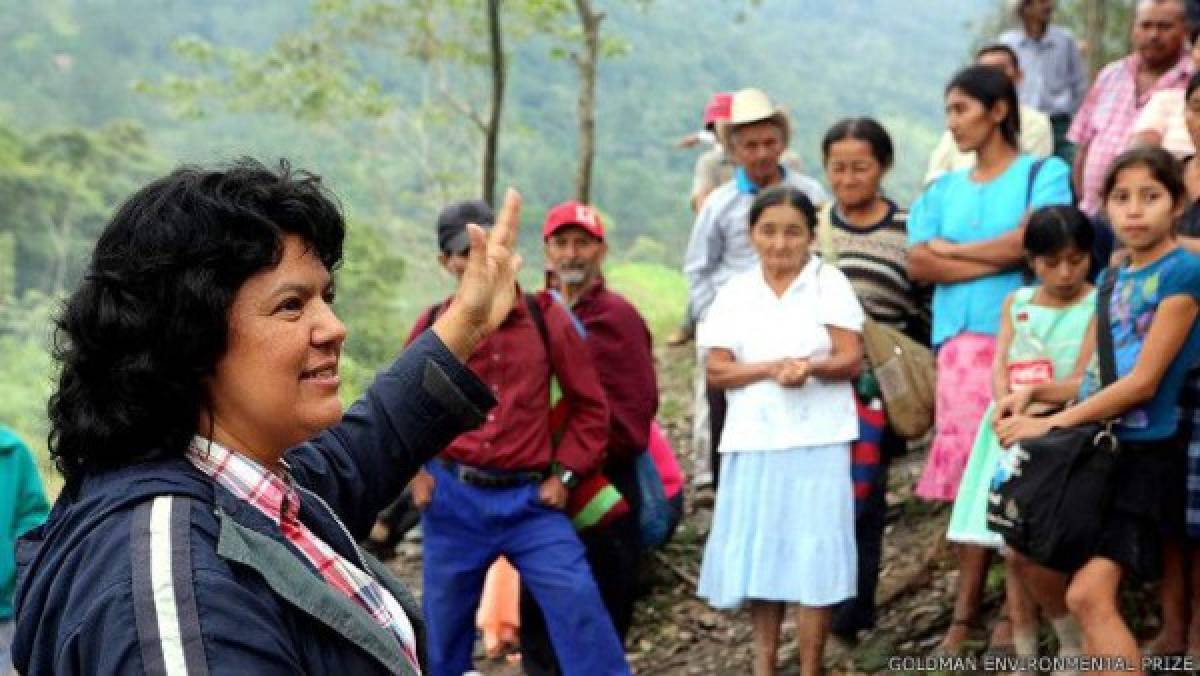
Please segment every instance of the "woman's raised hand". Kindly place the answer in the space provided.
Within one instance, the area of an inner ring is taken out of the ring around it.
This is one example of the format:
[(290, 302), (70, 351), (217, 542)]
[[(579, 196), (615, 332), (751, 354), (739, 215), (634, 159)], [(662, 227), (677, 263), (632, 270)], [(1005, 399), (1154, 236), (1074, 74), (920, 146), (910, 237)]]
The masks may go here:
[(434, 330), (452, 353), (462, 361), (466, 360), (480, 341), (498, 327), (511, 311), (517, 297), (516, 274), (522, 259), (516, 252), (517, 235), (519, 228), (521, 197), (516, 190), (509, 188), (494, 227), (488, 233), (475, 224), (468, 225), (470, 244), (467, 264), (456, 294), (450, 306), (434, 325)]

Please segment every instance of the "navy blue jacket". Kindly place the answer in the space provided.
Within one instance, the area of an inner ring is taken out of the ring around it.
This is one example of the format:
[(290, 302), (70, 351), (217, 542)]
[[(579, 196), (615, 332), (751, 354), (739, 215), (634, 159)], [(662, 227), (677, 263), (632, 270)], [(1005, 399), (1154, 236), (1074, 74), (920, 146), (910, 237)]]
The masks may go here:
[[(71, 676), (77, 674), (412, 674), (400, 656), (395, 638), (350, 599), (328, 586), (297, 549), (287, 542), (276, 524), (181, 458), (143, 463), (84, 478), (76, 495), (59, 497), (47, 522), (19, 542), (14, 665), (25, 676)], [(437, 337), (428, 331), (402, 354), (333, 428), (285, 454), (301, 497), (301, 521), (342, 555), (370, 571), (405, 606), (421, 640), (423, 629), (412, 595), (380, 564), (362, 553), (354, 542), (366, 536), (377, 515), (422, 464), (465, 430), (478, 426), (494, 401), (485, 386), (448, 352)]]

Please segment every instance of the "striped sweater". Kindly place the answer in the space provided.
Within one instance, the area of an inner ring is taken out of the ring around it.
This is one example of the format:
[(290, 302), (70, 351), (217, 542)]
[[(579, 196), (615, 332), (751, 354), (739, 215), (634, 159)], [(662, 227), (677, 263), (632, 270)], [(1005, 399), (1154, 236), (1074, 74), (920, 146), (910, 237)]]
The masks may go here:
[(872, 319), (901, 330), (918, 338), (928, 336), (929, 314), (929, 290), (912, 283), (907, 276), (907, 212), (889, 201), (890, 209), (888, 215), (877, 224), (864, 228), (847, 224), (841, 217), (836, 206), (830, 210), (833, 245), (837, 253), (837, 265), (850, 281), (867, 315)]

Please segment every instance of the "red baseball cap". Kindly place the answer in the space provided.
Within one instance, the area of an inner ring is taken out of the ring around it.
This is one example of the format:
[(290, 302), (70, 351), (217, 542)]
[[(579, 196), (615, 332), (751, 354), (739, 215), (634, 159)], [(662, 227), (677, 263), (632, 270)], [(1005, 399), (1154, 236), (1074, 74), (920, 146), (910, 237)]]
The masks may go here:
[(592, 207), (573, 200), (558, 204), (548, 211), (542, 230), (544, 240), (548, 238), (561, 228), (569, 226), (579, 226), (595, 237), (601, 240), (605, 239), (605, 229), (598, 212)]
[(705, 107), (704, 112), (703, 122), (705, 126), (719, 122), (726, 121), (731, 118), (732, 99), (732, 95), (728, 93), (715, 93)]

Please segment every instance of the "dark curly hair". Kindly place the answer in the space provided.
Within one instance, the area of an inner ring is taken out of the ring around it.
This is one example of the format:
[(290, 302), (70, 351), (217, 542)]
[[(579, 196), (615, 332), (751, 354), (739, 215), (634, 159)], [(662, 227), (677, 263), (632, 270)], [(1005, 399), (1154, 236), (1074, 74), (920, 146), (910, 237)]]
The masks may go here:
[(281, 262), (285, 234), (300, 236), (331, 273), (341, 261), (345, 227), (339, 205), (314, 174), (293, 169), (282, 159), (275, 171), (251, 159), (243, 159), (219, 169), (184, 167), (143, 187), (119, 208), (97, 241), (84, 280), (66, 302), (56, 324), (54, 353), (62, 368), (57, 389), (49, 401), (49, 451), (71, 490), (84, 475), (145, 461), (182, 455), (196, 431), (201, 412), (208, 406), (204, 382), (227, 347), (228, 314), (236, 294), (248, 278)]

